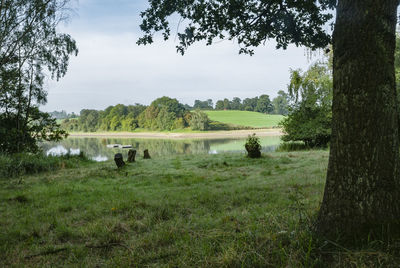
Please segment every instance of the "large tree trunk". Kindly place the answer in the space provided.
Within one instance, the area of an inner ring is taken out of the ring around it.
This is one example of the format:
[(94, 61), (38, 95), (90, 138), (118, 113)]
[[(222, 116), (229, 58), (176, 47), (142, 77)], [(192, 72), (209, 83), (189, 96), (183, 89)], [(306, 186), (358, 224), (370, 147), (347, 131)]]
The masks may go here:
[(317, 232), (329, 238), (336, 238), (340, 235), (347, 239), (366, 238), (368, 234), (379, 235), (398, 230), (400, 218), (399, 149), (399, 128), (397, 94), (395, 84), (394, 59), (396, 17), (398, 0), (338, 0), (336, 23), (333, 38), (334, 61), (333, 72), (333, 120), (330, 156), (324, 196), (316, 226)]

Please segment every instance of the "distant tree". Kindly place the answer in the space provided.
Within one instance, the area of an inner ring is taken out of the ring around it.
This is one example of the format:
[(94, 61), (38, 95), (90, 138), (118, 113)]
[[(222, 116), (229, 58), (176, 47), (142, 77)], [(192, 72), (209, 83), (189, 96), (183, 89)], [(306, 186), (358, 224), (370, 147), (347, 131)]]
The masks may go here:
[(192, 114), (190, 124), (190, 128), (191, 126), (192, 130), (202, 130), (200, 131), (208, 130), (210, 121), (206, 113), (203, 112), (199, 110), (195, 110), (197, 111), (193, 111)]
[(162, 107), (159, 112), (156, 119), (157, 124), (157, 128), (161, 130), (172, 130), (176, 119), (176, 115), (172, 112), (168, 111), (168, 108), (166, 107)]
[(231, 103), (226, 97), (223, 101), (223, 109), (226, 110), (230, 110), (231, 108)]
[(271, 101), (268, 95), (262, 95), (258, 98), (257, 103), (255, 110), (256, 112), (267, 113), (271, 113), (273, 110), (273, 106)]
[(202, 101), (199, 100), (195, 100), (194, 103), (193, 108), (196, 109), (201, 109), (202, 107)]
[(81, 130), (90, 132), (94, 132), (97, 130), (99, 122), (99, 112), (95, 110), (93, 110), (83, 109), (82, 111), (81, 109), (79, 120), (78, 118), (79, 123), (81, 126)]
[(184, 104), (185, 111), (186, 110), (188, 110), (189, 111), (193, 109), (193, 107), (187, 104)]
[(207, 101), (207, 105), (210, 110), (212, 110), (214, 107), (213, 100), (212, 99), (208, 99)]
[(121, 122), (121, 130), (126, 131), (134, 131), (138, 126), (138, 121), (135, 117), (134, 113), (130, 112)]
[(205, 101), (195, 100), (193, 108), (195, 109), (208, 110), (212, 110), (213, 108), (213, 103), (211, 99), (209, 99)]
[(241, 99), (237, 97), (234, 97), (231, 103), (231, 109), (234, 110), (241, 110)]
[(145, 109), (138, 117), (138, 125), (143, 128), (150, 129), (167, 130), (171, 130), (175, 127), (181, 128), (186, 125), (185, 117), (188, 111), (185, 109), (184, 105), (180, 103), (175, 99), (170, 98), (164, 96), (153, 101), (150, 106)]
[(53, 118), (58, 119), (64, 119), (69, 118), (69, 116), (66, 111), (62, 110), (63, 111), (54, 111), (49, 113)]
[(243, 110), (248, 111), (255, 111), (256, 109), (257, 104), (258, 100), (258, 97), (254, 97), (256, 98), (247, 98), (243, 100), (243, 105), (242, 103), (243, 109)]
[(289, 104), (290, 98), (288, 94), (281, 90), (280, 90), (277, 97), (273, 99), (272, 103), (274, 108), (274, 112), (275, 114), (286, 115), (289, 113)]
[(219, 99), (216, 103), (215, 109), (218, 110), (223, 110), (224, 108), (224, 101), (220, 100)]
[(177, 117), (183, 117), (184, 114), (186, 110), (185, 109), (183, 104), (179, 103), (179, 100), (164, 96), (153, 101), (150, 106), (153, 106), (159, 109), (161, 109), (164, 107), (166, 108), (168, 112), (172, 112)]
[(157, 125), (156, 119), (158, 115), (160, 109), (152, 105), (151, 105), (145, 109), (138, 117), (139, 125), (142, 128), (149, 129), (153, 129), (153, 130), (157, 129), (158, 126)]

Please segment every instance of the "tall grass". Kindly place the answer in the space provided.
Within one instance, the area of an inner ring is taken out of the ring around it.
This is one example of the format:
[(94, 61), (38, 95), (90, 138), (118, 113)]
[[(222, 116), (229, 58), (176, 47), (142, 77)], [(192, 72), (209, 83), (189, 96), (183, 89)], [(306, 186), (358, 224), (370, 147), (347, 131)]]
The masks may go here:
[(74, 156), (68, 154), (63, 156), (58, 157), (54, 156), (46, 156), (41, 153), (35, 154), (22, 153), (10, 155), (0, 154), (0, 178), (10, 178), (25, 175), (37, 174), (43, 172), (49, 171), (53, 171), (57, 170), (61, 168), (68, 168), (75, 167), (79, 166), (79, 163), (83, 161), (89, 161), (87, 157), (82, 153), (78, 155)]

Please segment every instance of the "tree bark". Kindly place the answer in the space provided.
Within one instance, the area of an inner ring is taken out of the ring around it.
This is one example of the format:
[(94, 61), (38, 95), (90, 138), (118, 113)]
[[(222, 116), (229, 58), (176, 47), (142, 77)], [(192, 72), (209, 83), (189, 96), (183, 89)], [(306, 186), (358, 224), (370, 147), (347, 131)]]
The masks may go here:
[(399, 156), (399, 125), (397, 96), (395, 82), (394, 60), (396, 20), (398, 0), (338, 0), (335, 28), (333, 38), (334, 61), (333, 66), (333, 122), (329, 164), (324, 196), (316, 224), (317, 232), (328, 238), (335, 239), (341, 236), (347, 240), (365, 238), (371, 235), (380, 237), (399, 230), (400, 213)]

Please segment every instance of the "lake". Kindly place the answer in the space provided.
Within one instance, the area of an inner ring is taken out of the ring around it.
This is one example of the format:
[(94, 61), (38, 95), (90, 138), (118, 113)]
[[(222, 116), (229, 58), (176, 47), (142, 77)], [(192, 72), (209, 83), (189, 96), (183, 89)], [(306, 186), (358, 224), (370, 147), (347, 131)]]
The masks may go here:
[[(247, 138), (223, 139), (185, 139), (181, 140), (177, 139), (152, 139), (130, 138), (109, 138), (87, 137), (71, 137), (57, 143), (48, 142), (41, 145), (45, 153), (49, 155), (60, 155), (68, 153), (74, 154), (78, 154), (82, 151), (90, 158), (97, 161), (106, 161), (114, 158), (115, 153), (123, 153), (125, 159), (129, 149), (109, 148), (106, 146), (111, 144), (132, 145), (133, 149), (138, 151), (138, 157), (142, 157), (144, 149), (148, 149), (151, 156), (177, 155), (190, 154), (216, 154), (224, 152), (241, 152), (245, 153), (244, 145)], [(263, 152), (271, 152), (275, 150), (281, 141), (279, 136), (270, 136), (268, 137), (260, 137)]]

